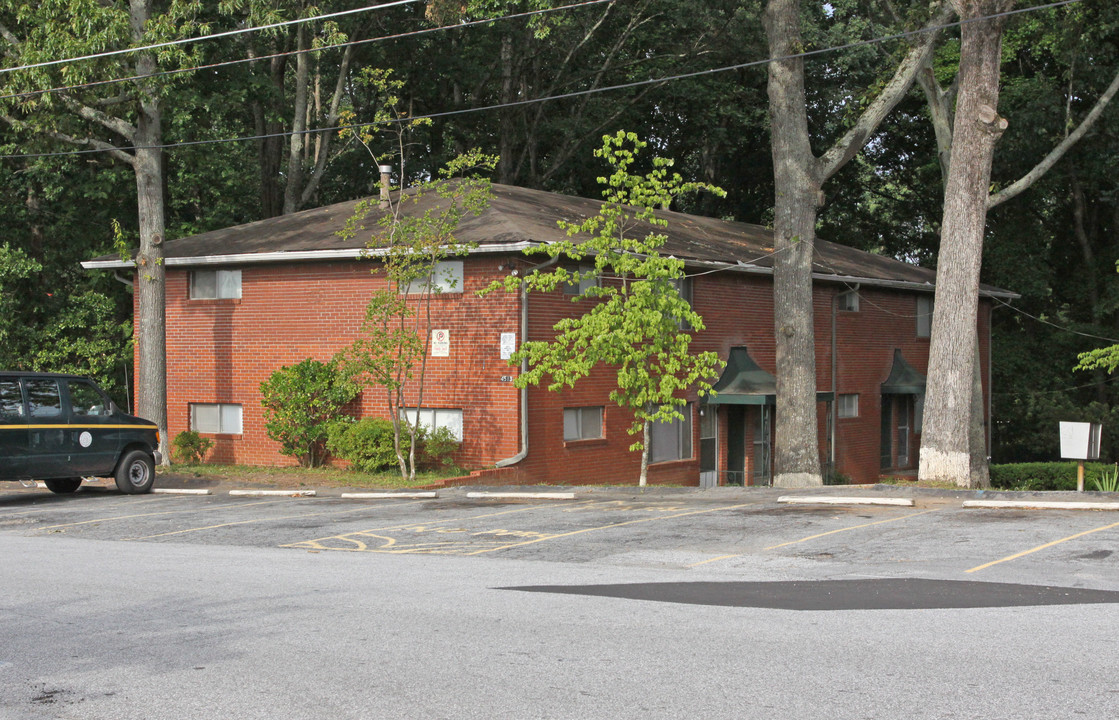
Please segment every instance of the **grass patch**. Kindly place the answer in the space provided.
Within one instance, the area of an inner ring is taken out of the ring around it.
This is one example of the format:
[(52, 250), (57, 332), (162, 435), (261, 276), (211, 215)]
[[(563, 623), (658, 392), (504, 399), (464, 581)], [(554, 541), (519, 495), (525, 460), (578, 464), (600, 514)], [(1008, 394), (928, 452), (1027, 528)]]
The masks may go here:
[(426, 486), (448, 477), (458, 477), (466, 473), (458, 469), (440, 472), (431, 471), (418, 473), (415, 482), (403, 481), (398, 472), (366, 473), (346, 469), (326, 467), (316, 468), (205, 464), (175, 464), (168, 470), (160, 468), (159, 473), (163, 475), (224, 481), (266, 484), (281, 487), (296, 487), (307, 486), (357, 488), (409, 488)]

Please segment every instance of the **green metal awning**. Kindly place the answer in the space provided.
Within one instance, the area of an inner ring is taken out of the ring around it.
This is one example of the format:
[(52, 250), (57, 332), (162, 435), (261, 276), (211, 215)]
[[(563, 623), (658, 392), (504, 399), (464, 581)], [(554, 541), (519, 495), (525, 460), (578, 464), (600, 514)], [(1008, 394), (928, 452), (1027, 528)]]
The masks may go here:
[[(726, 366), (721, 376), (712, 389), (713, 393), (707, 400), (707, 404), (742, 405), (776, 405), (776, 379), (774, 375), (761, 368), (750, 356), (745, 346), (731, 347)], [(833, 396), (831, 392), (817, 392), (817, 401), (830, 401)]]
[(924, 394), (926, 386), (926, 377), (915, 370), (902, 356), (900, 349), (895, 349), (892, 369), (887, 379), (881, 386), (882, 395), (891, 394)]

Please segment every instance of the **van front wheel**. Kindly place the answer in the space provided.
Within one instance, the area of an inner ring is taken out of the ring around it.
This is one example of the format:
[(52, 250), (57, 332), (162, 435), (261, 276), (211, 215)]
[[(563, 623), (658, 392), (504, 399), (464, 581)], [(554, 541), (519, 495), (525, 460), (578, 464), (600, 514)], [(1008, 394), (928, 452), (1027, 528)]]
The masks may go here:
[(149, 492), (155, 479), (154, 464), (152, 457), (142, 450), (132, 450), (125, 455), (118, 466), (115, 476), (116, 485), (121, 492), (128, 494), (136, 494)]
[(76, 492), (82, 482), (82, 478), (65, 478), (63, 479), (51, 479), (43, 481), (47, 489), (56, 494), (68, 494)]

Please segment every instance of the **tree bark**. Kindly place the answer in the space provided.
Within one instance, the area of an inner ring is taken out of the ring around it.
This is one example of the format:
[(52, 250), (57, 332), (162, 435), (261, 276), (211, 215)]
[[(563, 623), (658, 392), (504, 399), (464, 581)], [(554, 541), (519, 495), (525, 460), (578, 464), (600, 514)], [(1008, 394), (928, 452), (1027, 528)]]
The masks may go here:
[[(140, 105), (134, 137), (136, 148), (133, 165), (137, 186), (140, 246), (136, 259), (137, 275), (135, 286), (138, 294), (138, 312), (136, 333), (139, 350), (137, 392), (137, 407), (139, 415), (155, 422), (159, 426), (162, 464), (169, 465), (166, 395), (165, 294), (165, 270), (162, 247), (165, 225), (164, 207), (161, 122), (161, 109), (157, 90), (144, 81), (140, 81)], [(152, 0), (131, 0), (131, 16), (134, 38), (138, 44), (143, 41), (145, 26), (151, 14)], [(152, 53), (140, 53), (137, 58), (137, 75), (149, 75), (157, 70), (156, 58)]]
[[(815, 235), (816, 205), (821, 183), (816, 174), (808, 135), (803, 59), (795, 58), (770, 63), (768, 89), (776, 193), (774, 227), (774, 327), (776, 339), (777, 386), (774, 459), (776, 469), (773, 484), (780, 487), (823, 485), (818, 447), (816, 400), (815, 349), (811, 274)], [(799, 0), (770, 0), (765, 17), (770, 57), (784, 57), (800, 51)]]
[(953, 149), (946, 187), (930, 349), (925, 423), (918, 472), (920, 480), (949, 482), (966, 487), (972, 484), (972, 474), (968, 423), (959, 420), (971, 416), (977, 334), (978, 290), (992, 158), (996, 142), (1008, 123), (997, 114), (1002, 32), (1006, 18), (974, 19), (1011, 9), (1014, 0), (952, 0), (962, 20), (959, 92), (955, 116)]
[(303, 184), (304, 150), (306, 139), (309, 80), (309, 59), (306, 50), (307, 40), (305, 27), (301, 25), (297, 32), (297, 46), (295, 88), (295, 103), (290, 141), (287, 173), (284, 196), (283, 215), (290, 214), (298, 210)]

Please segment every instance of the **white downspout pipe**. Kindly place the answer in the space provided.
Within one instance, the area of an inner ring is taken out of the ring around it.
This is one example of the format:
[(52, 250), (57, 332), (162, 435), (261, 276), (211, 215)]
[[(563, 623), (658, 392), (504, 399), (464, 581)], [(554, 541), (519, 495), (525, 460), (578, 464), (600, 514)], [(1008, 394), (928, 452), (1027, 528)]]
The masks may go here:
[[(521, 447), (518, 453), (510, 457), (499, 460), (495, 463), (495, 467), (500, 468), (511, 466), (523, 461), (527, 455), (529, 447), (528, 434), (528, 390), (527, 386), (520, 389), (520, 429)], [(528, 294), (522, 281), (520, 292), (521, 315), (520, 322), (520, 342), (524, 343), (527, 339), (528, 321)], [(558, 256), (532, 268), (533, 272), (554, 264), (559, 260)], [(527, 373), (528, 367), (527, 360), (522, 360), (520, 371), (522, 375)]]

